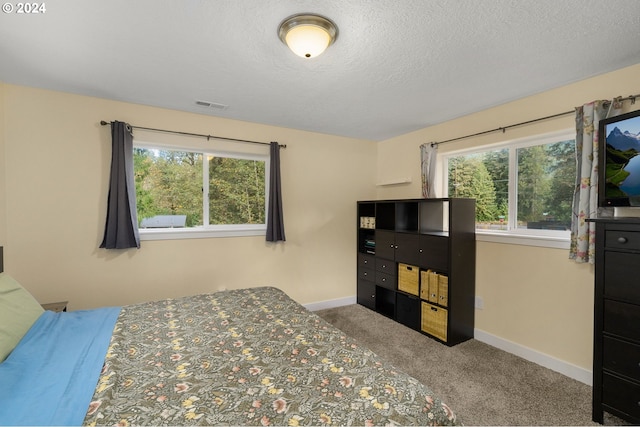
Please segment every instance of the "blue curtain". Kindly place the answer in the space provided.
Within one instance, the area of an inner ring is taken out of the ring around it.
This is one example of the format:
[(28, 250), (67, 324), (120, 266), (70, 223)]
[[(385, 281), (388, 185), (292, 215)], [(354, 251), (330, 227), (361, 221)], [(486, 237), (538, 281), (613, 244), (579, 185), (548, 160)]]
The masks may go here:
[(115, 121), (111, 123), (112, 143), (112, 155), (107, 213), (104, 235), (100, 248), (112, 249), (140, 248), (140, 242), (137, 224), (136, 199), (133, 163), (133, 139), (131, 126), (122, 122)]
[(267, 217), (267, 222), (266, 241), (272, 242), (285, 241), (285, 235), (283, 215), (283, 208), (281, 188), (280, 159), (280, 145), (276, 142), (271, 142), (270, 147), (270, 176), (269, 195)]

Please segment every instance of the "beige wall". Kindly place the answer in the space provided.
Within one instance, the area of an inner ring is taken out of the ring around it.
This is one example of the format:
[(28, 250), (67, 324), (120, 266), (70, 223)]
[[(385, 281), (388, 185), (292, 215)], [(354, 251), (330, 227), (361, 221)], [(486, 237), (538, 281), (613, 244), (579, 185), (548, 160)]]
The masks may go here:
[[(555, 249), (486, 242), (478, 242), (476, 294), (484, 299), (484, 309), (476, 311), (476, 328), (498, 337), (590, 371), (592, 358), (593, 305), (593, 269), (591, 265), (577, 264), (568, 259), (568, 250)], [(378, 182), (385, 182), (403, 177), (410, 177), (412, 183), (378, 187), (377, 198), (397, 198), (420, 197), (420, 143), (445, 140), (572, 110), (578, 106), (596, 99), (605, 99), (639, 93), (640, 64), (513, 102), (382, 142), (378, 148)], [(470, 147), (574, 128), (574, 114), (563, 117), (488, 135), (445, 144), (439, 147), (439, 153)]]
[[(378, 143), (324, 135), (4, 84), (0, 83), (0, 162), (4, 158), (0, 184), (0, 243), (5, 246), (5, 267), (41, 301), (70, 300), (72, 309), (136, 302), (228, 288), (276, 284), (302, 304), (355, 296), (355, 201), (364, 199), (420, 197), (419, 144), (464, 135), (566, 111), (591, 100), (639, 92), (640, 64)], [(266, 244), (262, 237), (145, 241), (141, 250), (109, 251), (98, 249), (103, 232), (110, 149), (108, 128), (99, 126), (98, 121), (118, 119), (137, 125), (265, 141), (276, 140), (289, 146), (281, 153), (287, 244)], [(593, 267), (569, 262), (566, 250), (477, 242), (477, 294), (484, 299), (484, 310), (476, 310), (476, 327), (500, 338), (588, 370), (591, 366)], [(571, 128), (574, 120), (571, 115), (536, 124), (441, 146), (440, 152)], [(376, 187), (375, 183), (389, 182), (410, 177), (411, 183)]]
[(5, 159), (5, 121), (4, 117), (5, 107), (3, 103), (5, 87), (4, 83), (0, 82), (0, 246), (6, 243), (6, 232), (7, 228), (6, 215), (6, 177)]
[(6, 170), (4, 156), (4, 136), (5, 132), (4, 119), (4, 89), (5, 87), (4, 83), (0, 82), (0, 246), (4, 245), (7, 240), (7, 216), (6, 177)]
[[(6, 185), (2, 199), (7, 201), (6, 220), (0, 215), (0, 236), (5, 249), (5, 270), (17, 278), (40, 302), (69, 300), (72, 309), (125, 304), (147, 300), (250, 286), (273, 285), (281, 288), (302, 304), (354, 296), (356, 287), (355, 246), (356, 200), (374, 198), (376, 144), (372, 142), (236, 121), (69, 94), (4, 84), (0, 88), (1, 144), (4, 139)], [(263, 237), (220, 238), (154, 241), (143, 241), (141, 250), (98, 250), (104, 226), (110, 158), (110, 130), (99, 125), (99, 120), (123, 120), (135, 125), (263, 141), (278, 141), (288, 147), (281, 152), (285, 223), (287, 239), (286, 244), (267, 244)]]

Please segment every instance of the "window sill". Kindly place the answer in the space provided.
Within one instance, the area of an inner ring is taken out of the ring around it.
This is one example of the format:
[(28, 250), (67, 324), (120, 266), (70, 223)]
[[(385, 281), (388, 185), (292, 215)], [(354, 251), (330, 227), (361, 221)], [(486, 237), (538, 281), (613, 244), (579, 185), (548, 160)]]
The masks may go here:
[(543, 247), (562, 249), (569, 249), (570, 245), (570, 237), (568, 232), (564, 235), (557, 236), (541, 235), (535, 235), (523, 233), (507, 232), (502, 233), (498, 232), (491, 232), (476, 230), (476, 237), (477, 241), (530, 246)]
[(235, 237), (258, 236), (266, 236), (266, 225), (261, 225), (242, 225), (222, 226), (207, 228), (202, 227), (184, 228), (148, 229), (139, 229), (140, 241), (153, 240), (174, 240), (185, 239), (208, 238)]

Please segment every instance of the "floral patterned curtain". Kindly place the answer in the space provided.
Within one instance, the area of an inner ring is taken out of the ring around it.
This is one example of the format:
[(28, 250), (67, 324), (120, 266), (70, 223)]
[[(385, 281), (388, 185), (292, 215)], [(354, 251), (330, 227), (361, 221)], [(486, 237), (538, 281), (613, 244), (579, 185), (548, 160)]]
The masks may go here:
[(425, 143), (420, 146), (421, 154), (421, 162), (422, 194), (424, 198), (436, 198), (434, 185), (437, 151), (437, 143)]
[(576, 108), (576, 154), (577, 168), (576, 183), (574, 193), (571, 232), (570, 253), (569, 258), (581, 263), (595, 263), (595, 223), (585, 221), (589, 218), (596, 216), (598, 204), (598, 137), (599, 121), (607, 117), (612, 109), (617, 110), (621, 105), (620, 100), (608, 101), (598, 100)]

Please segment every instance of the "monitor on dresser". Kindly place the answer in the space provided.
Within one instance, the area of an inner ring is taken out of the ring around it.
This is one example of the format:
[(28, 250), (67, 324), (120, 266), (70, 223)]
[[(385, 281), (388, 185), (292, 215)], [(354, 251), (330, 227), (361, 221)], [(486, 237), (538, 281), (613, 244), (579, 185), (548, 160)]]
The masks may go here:
[[(640, 211), (640, 110), (604, 119), (599, 122), (599, 134), (600, 138), (598, 168), (599, 168), (598, 203), (600, 207), (633, 207)], [(637, 211), (635, 209), (625, 211)]]

